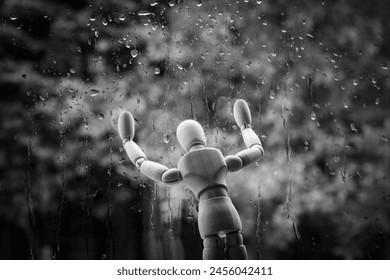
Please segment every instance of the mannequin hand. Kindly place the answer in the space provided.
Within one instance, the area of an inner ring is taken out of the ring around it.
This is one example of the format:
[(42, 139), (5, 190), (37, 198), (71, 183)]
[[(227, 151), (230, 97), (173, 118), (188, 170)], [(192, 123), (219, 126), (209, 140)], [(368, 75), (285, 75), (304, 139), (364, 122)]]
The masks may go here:
[(119, 134), (121, 138), (124, 142), (130, 141), (134, 138), (135, 132), (134, 118), (130, 112), (125, 111), (120, 114), (118, 121), (118, 126)]
[(242, 131), (246, 128), (251, 127), (252, 121), (249, 107), (246, 101), (242, 99), (238, 99), (235, 103), (233, 109), (233, 115), (236, 122)]

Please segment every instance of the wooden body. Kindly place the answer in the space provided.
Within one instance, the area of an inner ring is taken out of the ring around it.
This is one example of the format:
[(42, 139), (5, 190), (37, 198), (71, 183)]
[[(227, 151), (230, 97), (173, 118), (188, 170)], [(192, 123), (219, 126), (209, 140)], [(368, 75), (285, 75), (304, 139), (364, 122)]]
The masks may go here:
[(228, 168), (222, 153), (218, 149), (212, 148), (200, 148), (190, 151), (181, 158), (178, 164), (178, 168), (181, 174), (184, 183), (194, 194), (200, 202), (198, 220), (199, 231), (202, 238), (208, 236), (241, 231), (242, 227), (238, 213), (230, 199), (227, 195), (227, 191), (226, 176)]
[(181, 158), (178, 163), (178, 168), (181, 174), (182, 180), (187, 187), (191, 190), (198, 199), (203, 191), (216, 186), (227, 186), (226, 179), (227, 170), (227, 165), (221, 152), (215, 148), (202, 148), (190, 151)]

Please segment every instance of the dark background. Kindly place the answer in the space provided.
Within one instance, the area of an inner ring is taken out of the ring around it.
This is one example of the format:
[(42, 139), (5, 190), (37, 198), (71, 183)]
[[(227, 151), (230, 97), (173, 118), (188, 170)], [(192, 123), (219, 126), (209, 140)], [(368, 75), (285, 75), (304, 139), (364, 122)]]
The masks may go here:
[(182, 154), (175, 137), (176, 126), (184, 119), (193, 118), (202, 123), (210, 146), (218, 147), (226, 156), (245, 148), (230, 109), (238, 97), (247, 100), (252, 112), (254, 129), (262, 139), (266, 153), (258, 163), (229, 175), (230, 194), (242, 218), (244, 239), (251, 259), (390, 259), (389, 112), (390, 1), (365, 1), (289, 1), (285, 0), (269, 1), (140, 1), (118, 0), (98, 1), (0, 0), (0, 259), (200, 259), (202, 246), (197, 227), (196, 199), (181, 185), (169, 187), (151, 182), (138, 172), (127, 158), (116, 130), (117, 116), (123, 110), (130, 110), (136, 118), (136, 140), (152, 160), (174, 167)]

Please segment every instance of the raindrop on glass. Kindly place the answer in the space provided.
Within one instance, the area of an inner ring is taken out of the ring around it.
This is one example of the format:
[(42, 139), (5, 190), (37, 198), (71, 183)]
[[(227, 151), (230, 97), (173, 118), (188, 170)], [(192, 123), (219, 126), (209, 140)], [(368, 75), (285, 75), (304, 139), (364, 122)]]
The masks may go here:
[(134, 58), (138, 56), (138, 51), (135, 49), (131, 51), (131, 56)]
[(160, 74), (161, 71), (159, 67), (157, 67), (154, 69), (154, 73), (157, 75)]
[(146, 11), (139, 11), (138, 14), (138, 16), (147, 16), (154, 15), (152, 12)]
[(304, 150), (307, 151), (309, 150), (309, 145), (310, 145), (308, 141), (306, 139), (304, 142)]
[(316, 114), (313, 110), (310, 115), (312, 121), (313, 119), (313, 121), (316, 120)]
[(270, 91), (270, 99), (274, 99), (275, 97), (275, 92), (272, 88)]
[(353, 79), (353, 85), (356, 86), (358, 85), (358, 80), (357, 79)]
[(96, 89), (91, 89), (91, 96), (96, 96), (99, 92), (100, 94), (100, 90)]
[(167, 143), (165, 144), (169, 143), (170, 139), (170, 135), (168, 134), (164, 134), (164, 140), (163, 138), (164, 143)]
[(350, 127), (353, 132), (357, 132), (358, 131), (356, 127), (354, 122), (353, 121), (350, 125)]
[(389, 141), (388, 137), (384, 136), (386, 135), (381, 135), (380, 139), (383, 143), (384, 142), (388, 143)]
[(10, 19), (13, 21), (17, 19), (17, 17), (13, 15), (13, 13), (10, 14)]
[(179, 63), (177, 63), (177, 67), (179, 70), (183, 70), (183, 66)]
[(202, 6), (202, 1), (201, 0), (197, 0), (197, 6), (200, 7)]

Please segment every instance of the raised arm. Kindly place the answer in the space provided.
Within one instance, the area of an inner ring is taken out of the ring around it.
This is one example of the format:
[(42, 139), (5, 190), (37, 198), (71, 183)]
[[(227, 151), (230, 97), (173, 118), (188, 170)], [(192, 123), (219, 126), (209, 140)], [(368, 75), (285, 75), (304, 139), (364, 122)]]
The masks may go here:
[(228, 166), (228, 171), (233, 171), (238, 170), (258, 160), (264, 153), (263, 147), (259, 138), (253, 130), (251, 126), (252, 120), (249, 108), (247, 103), (242, 99), (238, 99), (235, 103), (233, 109), (233, 115), (235, 120), (241, 131), (244, 142), (247, 149), (240, 152), (233, 156), (227, 156), (225, 160)]
[(118, 121), (118, 126), (119, 134), (123, 142), (124, 147), (128, 156), (135, 166), (146, 176), (155, 181), (159, 181), (163, 182), (167, 184), (174, 184), (179, 182), (182, 180), (180, 172), (178, 169), (174, 168), (169, 169), (169, 168), (161, 164), (148, 160), (147, 159), (145, 154), (141, 149), (133, 140), (135, 134), (135, 130), (134, 119), (130, 112), (125, 111), (120, 114)]

